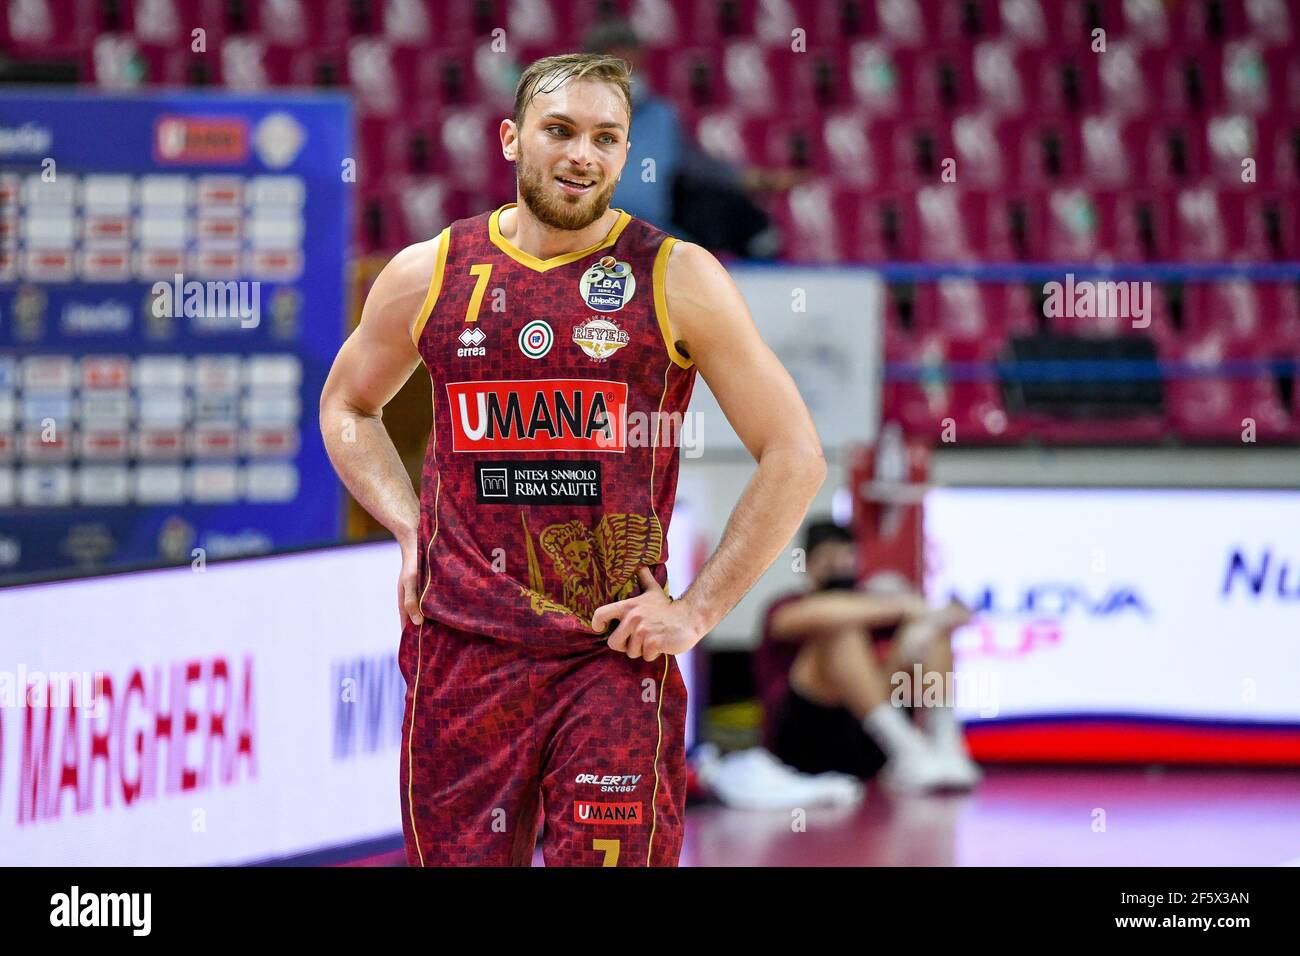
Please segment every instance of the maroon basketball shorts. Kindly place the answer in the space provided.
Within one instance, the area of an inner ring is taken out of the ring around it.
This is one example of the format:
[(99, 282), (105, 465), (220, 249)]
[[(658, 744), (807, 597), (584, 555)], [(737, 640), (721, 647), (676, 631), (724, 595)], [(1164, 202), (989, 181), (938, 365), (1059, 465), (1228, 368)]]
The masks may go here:
[(548, 866), (676, 866), (681, 849), (685, 793), (684, 734), (687, 692), (674, 657), (664, 655), (652, 662), (631, 659), (601, 643), (589, 648), (539, 648), (464, 632), (429, 619), (421, 626), (406, 624), (398, 660), (407, 685), (400, 772), (402, 815), (408, 863), (413, 866), (529, 865), (541, 826), (543, 859)]

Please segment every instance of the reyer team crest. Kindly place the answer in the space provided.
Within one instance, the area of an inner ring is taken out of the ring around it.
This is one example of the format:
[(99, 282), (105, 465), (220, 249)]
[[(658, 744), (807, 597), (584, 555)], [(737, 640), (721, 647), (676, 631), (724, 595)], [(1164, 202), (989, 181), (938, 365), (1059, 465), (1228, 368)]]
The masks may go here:
[(573, 340), (590, 358), (603, 362), (618, 350), (629, 343), (629, 335), (612, 320), (593, 317), (582, 324), (573, 326)]
[(630, 264), (616, 259), (612, 256), (604, 256), (583, 274), (580, 280), (580, 291), (584, 300), (590, 308), (598, 312), (613, 312), (622, 309), (635, 293), (636, 283)]

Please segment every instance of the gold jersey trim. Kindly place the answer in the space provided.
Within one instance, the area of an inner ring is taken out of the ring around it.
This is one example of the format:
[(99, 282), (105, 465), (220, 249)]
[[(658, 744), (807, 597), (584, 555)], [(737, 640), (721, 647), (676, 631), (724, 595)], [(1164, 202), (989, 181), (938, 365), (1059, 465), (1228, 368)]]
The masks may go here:
[(682, 355), (676, 347), (669, 320), (666, 290), (666, 277), (667, 267), (672, 247), (680, 240), (668, 235), (661, 242), (654, 261), (652, 282), (654, 306), (657, 320), (667, 352), (673, 363), (684, 369), (689, 368), (694, 364), (692, 360)]
[(441, 291), (450, 241), (450, 225), (440, 233), (438, 239), (439, 245), (434, 270), (427, 293), (412, 329), (412, 340), (418, 349), (423, 330), (435, 306)]
[(501, 213), (506, 209), (517, 206), (517, 203), (508, 203), (493, 212), (489, 218), (488, 226), (490, 239), (500, 250), (519, 263), (538, 272), (545, 272), (578, 260), (615, 244), (623, 231), (631, 221), (632, 216), (624, 210), (618, 209), (619, 217), (606, 237), (598, 243), (584, 249), (559, 255), (543, 260), (519, 249), (501, 234), (499, 220)]

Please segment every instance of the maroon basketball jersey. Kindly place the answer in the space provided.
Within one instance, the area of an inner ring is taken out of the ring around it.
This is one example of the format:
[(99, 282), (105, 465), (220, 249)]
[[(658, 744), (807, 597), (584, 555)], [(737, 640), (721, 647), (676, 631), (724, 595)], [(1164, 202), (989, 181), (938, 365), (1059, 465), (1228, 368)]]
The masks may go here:
[(600, 605), (639, 593), (636, 570), (647, 565), (661, 584), (666, 583), (667, 533), (674, 502), (680, 446), (696, 368), (669, 341), (664, 280), (672, 237), (623, 211), (605, 239), (590, 248), (542, 260), (522, 252), (500, 234), (497, 220), (506, 205), (494, 212), (456, 221), (443, 232), (439, 262), (412, 334), (433, 382), (433, 427), (423, 469), (420, 498), (421, 604), (424, 615), (460, 629), (528, 643), (589, 645), (600, 638), (591, 628), (591, 616)]

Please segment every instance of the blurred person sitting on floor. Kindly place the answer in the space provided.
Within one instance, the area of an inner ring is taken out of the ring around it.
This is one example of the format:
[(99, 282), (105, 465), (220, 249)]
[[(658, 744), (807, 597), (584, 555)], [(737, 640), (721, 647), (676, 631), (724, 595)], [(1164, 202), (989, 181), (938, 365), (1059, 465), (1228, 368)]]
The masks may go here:
[[(762, 641), (755, 655), (756, 680), (764, 707), (764, 745), (785, 764), (807, 773), (837, 771), (868, 779), (880, 771), (882, 783), (895, 793), (976, 786), (983, 774), (969, 756), (952, 704), (953, 664), (951, 632), (969, 622), (969, 610), (956, 602), (942, 609), (932, 608), (902, 576), (890, 571), (876, 575), (862, 591), (856, 587), (856, 550), (851, 531), (825, 518), (812, 521), (805, 529), (804, 550), (809, 589), (780, 597), (767, 608)], [(934, 707), (912, 680), (914, 664), (921, 664), (923, 686), (932, 685), (937, 671), (946, 692)]]

